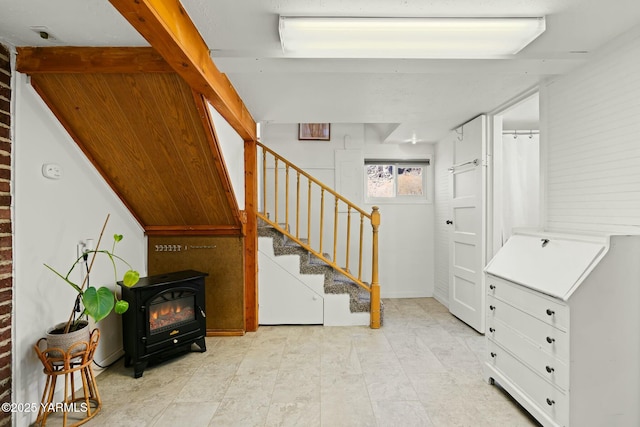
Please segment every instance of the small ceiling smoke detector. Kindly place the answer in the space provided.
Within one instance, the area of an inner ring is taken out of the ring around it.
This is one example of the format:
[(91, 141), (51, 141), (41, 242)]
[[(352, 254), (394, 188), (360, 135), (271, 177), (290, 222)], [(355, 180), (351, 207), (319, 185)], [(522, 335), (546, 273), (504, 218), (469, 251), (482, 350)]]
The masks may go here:
[(40, 38), (44, 40), (51, 41), (57, 40), (57, 39), (46, 26), (30, 26), (29, 29), (39, 35)]

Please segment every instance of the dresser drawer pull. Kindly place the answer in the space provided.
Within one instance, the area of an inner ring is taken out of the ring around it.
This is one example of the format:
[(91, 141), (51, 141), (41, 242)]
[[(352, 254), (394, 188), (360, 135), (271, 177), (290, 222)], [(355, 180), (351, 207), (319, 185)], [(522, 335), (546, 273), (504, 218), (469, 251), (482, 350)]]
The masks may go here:
[(551, 310), (552, 309), (547, 309), (546, 312), (547, 315), (552, 316), (555, 314), (555, 311)]
[(546, 367), (546, 371), (549, 373), (553, 373), (554, 372), (554, 368), (552, 367), (547, 365)]
[(496, 307), (492, 305), (489, 306), (490, 310), (494, 311)]
[(553, 338), (548, 336), (547, 335), (546, 340), (549, 344), (553, 344), (555, 342), (555, 338)]
[(492, 290), (495, 290), (496, 288), (496, 286), (492, 284), (488, 287)]
[(491, 328), (493, 327), (489, 328), (489, 330), (491, 333), (495, 332), (495, 328)]
[(490, 354), (492, 358), (494, 358), (498, 355), (494, 352), (491, 352)]
[(549, 406), (553, 406), (555, 403), (555, 401), (549, 398), (548, 399), (547, 397), (546, 402)]

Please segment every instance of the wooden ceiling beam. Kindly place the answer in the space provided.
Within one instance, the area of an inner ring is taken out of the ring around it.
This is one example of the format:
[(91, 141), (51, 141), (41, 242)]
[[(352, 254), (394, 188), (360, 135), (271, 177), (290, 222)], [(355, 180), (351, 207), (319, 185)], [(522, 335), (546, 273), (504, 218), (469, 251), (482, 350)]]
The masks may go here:
[(150, 47), (17, 47), (16, 67), (19, 72), (30, 74), (59, 73), (175, 73), (175, 71), (156, 50)]
[(208, 100), (239, 134), (246, 141), (256, 141), (256, 125), (248, 110), (226, 76), (217, 69), (210, 56), (209, 48), (181, 4), (179, 0), (108, 0), (127, 20), (192, 88), (205, 96)]

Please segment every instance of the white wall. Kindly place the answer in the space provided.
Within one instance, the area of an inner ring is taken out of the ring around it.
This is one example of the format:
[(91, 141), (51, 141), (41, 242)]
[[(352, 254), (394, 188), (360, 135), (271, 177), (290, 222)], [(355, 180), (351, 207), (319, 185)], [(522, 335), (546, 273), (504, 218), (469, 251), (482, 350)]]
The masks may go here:
[[(433, 264), (433, 223), (434, 207), (433, 203), (423, 204), (379, 204), (381, 215), (381, 225), (379, 230), (381, 295), (385, 298), (418, 297), (432, 296), (434, 287)], [(379, 136), (370, 130), (363, 124), (331, 124), (331, 141), (297, 141), (297, 124), (268, 124), (262, 128), (261, 140), (264, 144), (303, 169), (330, 187), (340, 191), (336, 186), (336, 177), (345, 176), (344, 171), (336, 170), (336, 153), (346, 150), (352, 152), (361, 151), (361, 159), (368, 158), (402, 159), (429, 158), (433, 157), (433, 146), (424, 144), (410, 145), (383, 144)], [(351, 200), (369, 213), (373, 205), (366, 204), (360, 191), (360, 200)], [(370, 257), (365, 256), (363, 261), (363, 277), (365, 271), (370, 271)], [(353, 176), (362, 178), (364, 174), (363, 164), (361, 161), (359, 171)], [(352, 182), (342, 182), (340, 187), (351, 188)], [(433, 174), (428, 178), (429, 186), (433, 186)], [(370, 235), (370, 228), (365, 228), (365, 236)], [(341, 224), (346, 223), (341, 215)], [(339, 249), (338, 260), (342, 259)], [(331, 223), (329, 230), (334, 229)], [(331, 210), (333, 205), (327, 204)]]
[[(378, 203), (381, 214), (380, 239), (380, 256), (384, 258), (380, 266), (382, 296), (387, 298), (432, 297), (434, 292), (434, 207), (433, 200), (434, 172), (433, 145), (427, 144), (383, 144), (376, 134), (367, 131), (363, 156), (367, 159), (430, 159), (431, 165), (427, 170), (427, 190), (431, 198), (431, 202), (422, 204)], [(374, 206), (365, 204), (370, 209)]]
[(542, 148), (547, 152), (546, 165), (546, 226), (553, 230), (640, 233), (640, 101), (640, 25), (621, 38), (599, 50), (593, 59), (584, 66), (567, 75), (550, 82), (541, 88)]
[(451, 220), (450, 189), (450, 173), (448, 169), (453, 163), (453, 142), (456, 137), (456, 133), (452, 131), (444, 138), (436, 144), (435, 149), (435, 217), (434, 234), (435, 258), (434, 263), (435, 267), (434, 276), (435, 286), (434, 293), (434, 297), (444, 305), (448, 307), (449, 293), (449, 256), (450, 234), (450, 226), (446, 224), (446, 220)]
[[(76, 257), (76, 244), (81, 240), (92, 238), (97, 242), (101, 228), (107, 214), (112, 214), (101, 246), (111, 245), (113, 233), (123, 234), (124, 238), (117, 246), (116, 253), (126, 259), (142, 276), (146, 276), (146, 239), (140, 226), (95, 170), (27, 81), (26, 75), (14, 73), (13, 156), (14, 267), (13, 398), (15, 402), (39, 402), (45, 381), (41, 366), (32, 347), (50, 326), (68, 319), (75, 296), (73, 290), (44, 267), (45, 262), (59, 269), (67, 270)], [(111, 315), (100, 323), (101, 339), (96, 357), (97, 363), (106, 364), (122, 355), (121, 320), (119, 316)], [(115, 284), (113, 272), (109, 265), (96, 263), (91, 277), (93, 285)], [(46, 179), (41, 172), (42, 164), (51, 162), (59, 164), (64, 172), (60, 180)], [(28, 425), (36, 414), (16, 414), (16, 425)]]
[(238, 205), (239, 210), (243, 210), (245, 206), (244, 171), (244, 142), (242, 138), (220, 114), (209, 103), (209, 108), (215, 127), (215, 131), (223, 154), (224, 160)]

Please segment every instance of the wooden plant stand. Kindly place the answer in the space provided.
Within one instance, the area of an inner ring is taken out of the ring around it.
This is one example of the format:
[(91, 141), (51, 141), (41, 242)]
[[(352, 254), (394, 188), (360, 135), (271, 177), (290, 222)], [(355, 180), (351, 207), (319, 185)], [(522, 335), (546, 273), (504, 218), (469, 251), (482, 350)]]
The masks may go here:
[[(100, 334), (98, 329), (94, 329), (91, 334), (89, 342), (84, 341), (73, 344), (66, 352), (60, 348), (49, 348), (41, 349), (41, 345), (47, 338), (41, 338), (34, 347), (37, 354), (44, 367), (43, 371), (47, 377), (36, 422), (36, 424), (42, 427), (46, 425), (47, 417), (52, 413), (63, 413), (63, 427), (74, 427), (83, 424), (92, 418), (100, 411), (102, 403), (99, 394), (92, 367), (93, 358), (98, 344)], [(62, 402), (54, 402), (54, 397), (56, 386), (56, 381), (59, 376), (64, 376), (64, 393)], [(69, 413), (78, 414), (84, 412), (85, 416), (73, 424), (67, 425)], [(75, 380), (76, 372), (79, 373), (82, 383), (82, 391), (76, 391)]]

